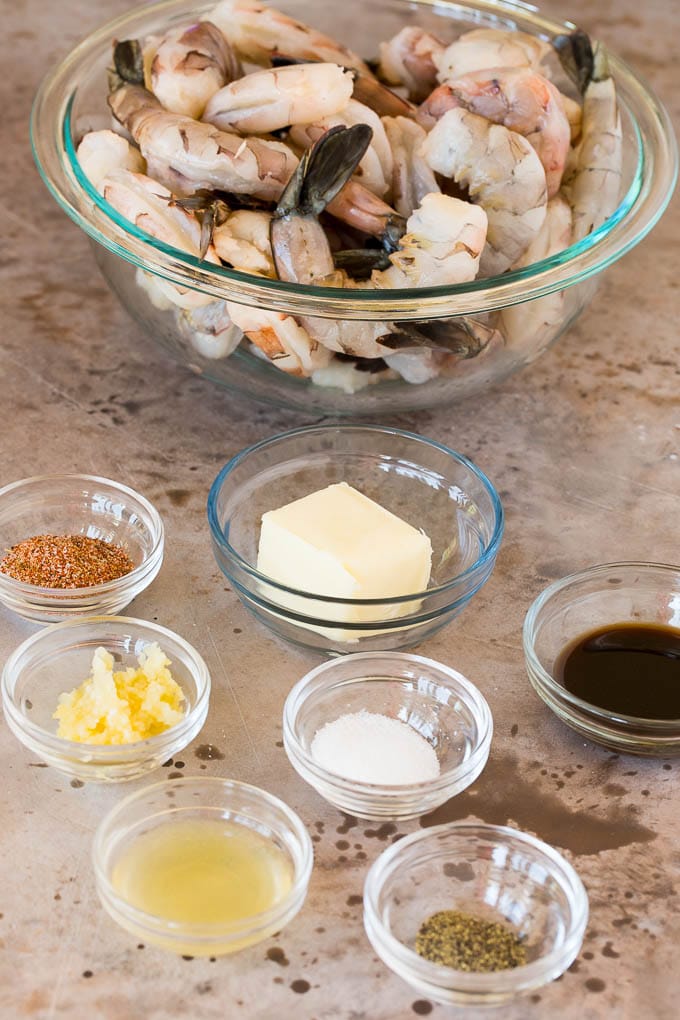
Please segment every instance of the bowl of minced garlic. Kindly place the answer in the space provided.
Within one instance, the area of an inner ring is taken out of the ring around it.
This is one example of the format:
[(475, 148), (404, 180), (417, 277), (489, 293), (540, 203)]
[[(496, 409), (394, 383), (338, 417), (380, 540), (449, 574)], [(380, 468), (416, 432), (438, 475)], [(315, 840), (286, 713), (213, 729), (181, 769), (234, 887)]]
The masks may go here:
[(154, 623), (123, 617), (93, 617), (56, 624), (27, 639), (8, 659), (2, 675), (2, 701), (8, 724), (20, 741), (46, 763), (83, 782), (133, 779), (159, 766), (182, 749), (199, 733), (207, 713), (211, 680), (206, 665), (196, 650), (178, 635)]

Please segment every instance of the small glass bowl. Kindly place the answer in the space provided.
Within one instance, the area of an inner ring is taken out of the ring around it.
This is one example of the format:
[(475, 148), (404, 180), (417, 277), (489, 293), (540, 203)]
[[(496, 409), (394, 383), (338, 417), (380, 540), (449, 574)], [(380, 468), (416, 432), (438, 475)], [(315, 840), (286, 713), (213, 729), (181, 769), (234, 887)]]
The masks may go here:
[[(2, 674), (2, 703), (8, 726), (21, 743), (43, 761), (65, 774), (84, 781), (107, 782), (134, 779), (158, 767), (189, 744), (201, 730), (207, 715), (210, 691), (210, 677), (206, 664), (194, 648), (180, 636), (157, 624), (131, 618), (102, 616), (64, 622), (45, 628), (24, 641), (8, 658)], [(154, 737), (128, 744), (103, 746), (70, 741), (56, 736), (57, 723), (53, 719), (60, 694), (79, 686), (90, 674), (93, 653), (101, 645), (113, 655), (115, 670), (136, 666), (141, 651), (151, 642), (157, 642), (170, 661), (172, 675), (185, 694), (184, 716), (179, 723)]]
[[(305, 900), (313, 863), (312, 841), (300, 818), (281, 800), (256, 787), (228, 779), (186, 777), (171, 782), (156, 783), (131, 794), (110, 811), (97, 830), (93, 846), (93, 860), (98, 894), (105, 909), (116, 922), (139, 939), (179, 954), (194, 956), (215, 956), (236, 952), (282, 930), (298, 913)], [(180, 819), (205, 820), (229, 820), (252, 829), (268, 840), (288, 857), (292, 872), (291, 887), (282, 899), (268, 910), (232, 923), (190, 924), (146, 913), (125, 900), (116, 889), (113, 880), (117, 862), (135, 839), (151, 830)]]
[[(542, 986), (562, 974), (578, 956), (588, 918), (588, 898), (582, 882), (570, 864), (555, 849), (527, 834), (509, 827), (465, 822), (458, 822), (422, 830), (395, 843), (380, 855), (368, 872), (364, 888), (364, 924), (369, 941), (383, 962), (414, 989), (439, 1003), (461, 1005), (495, 1005)], [(415, 952), (415, 940), (421, 925), (434, 913), (450, 908), (508, 926), (526, 943), (528, 963), (515, 968), (488, 973), (466, 972), (431, 962)]]
[(564, 723), (592, 741), (615, 750), (647, 756), (665, 757), (680, 754), (680, 720), (655, 720), (617, 714), (589, 703), (565, 689), (553, 675), (556, 660), (565, 647), (580, 636), (601, 627), (630, 622), (646, 624), (658, 624), (680, 628), (680, 566), (639, 562), (621, 562), (594, 566), (556, 581), (545, 589), (533, 603), (525, 618), (523, 638), (527, 672), (531, 683), (540, 697)]
[[(433, 660), (412, 654), (369, 652), (349, 655), (326, 662), (305, 675), (291, 690), (284, 705), (283, 722), (284, 747), (291, 763), (301, 777), (328, 801), (346, 813), (367, 819), (409, 819), (429, 812), (464, 790), (477, 779), (487, 762), (492, 736), (492, 717), (488, 704), (477, 688), (458, 672)], [(405, 785), (386, 785), (350, 780), (329, 771), (317, 763), (309, 750), (315, 735), (320, 728), (345, 714), (363, 710), (395, 718), (414, 728), (434, 748), (440, 763), (440, 776), (435, 779)]]
[[(215, 559), (248, 610), (284, 640), (327, 654), (405, 648), (418, 643), (451, 621), (488, 579), (493, 568), (503, 532), (503, 512), (498, 495), (486, 476), (468, 459), (441, 444), (412, 433), (382, 426), (341, 424), (303, 428), (280, 434), (241, 451), (227, 463), (212, 484), (207, 505)], [(337, 598), (287, 587), (256, 570), (257, 554), (262, 514), (343, 480), (429, 536), (433, 550), (431, 579), (427, 590), (385, 599)]]
[(12, 483), (0, 489), (0, 554), (25, 539), (39, 534), (81, 535), (117, 544), (125, 550), (135, 565), (133, 570), (117, 579), (84, 588), (54, 589), (21, 582), (0, 571), (0, 602), (22, 617), (31, 621), (52, 623), (74, 617), (118, 613), (149, 585), (159, 572), (163, 560), (164, 528), (158, 512), (145, 498), (126, 486), (100, 477), (77, 474), (35, 476)]

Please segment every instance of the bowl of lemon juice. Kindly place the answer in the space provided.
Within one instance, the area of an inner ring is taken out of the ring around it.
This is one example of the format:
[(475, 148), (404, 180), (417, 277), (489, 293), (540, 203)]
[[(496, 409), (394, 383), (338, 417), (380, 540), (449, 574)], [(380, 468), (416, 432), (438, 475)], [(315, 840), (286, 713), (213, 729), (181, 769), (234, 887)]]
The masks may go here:
[(182, 955), (214, 956), (236, 952), (281, 930), (299, 911), (306, 896), (313, 860), (311, 840), (300, 818), (279, 799), (256, 787), (228, 779), (190, 777), (149, 785), (123, 800), (104, 818), (95, 836), (93, 855), (98, 895), (110, 916), (135, 937)]

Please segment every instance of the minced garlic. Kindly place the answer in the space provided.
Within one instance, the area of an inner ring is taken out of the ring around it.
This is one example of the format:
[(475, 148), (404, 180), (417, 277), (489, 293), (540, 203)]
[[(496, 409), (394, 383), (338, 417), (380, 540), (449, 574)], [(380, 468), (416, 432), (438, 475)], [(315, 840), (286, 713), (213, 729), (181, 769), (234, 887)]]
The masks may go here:
[(138, 657), (138, 667), (113, 672), (114, 657), (102, 647), (95, 649), (90, 676), (77, 688), (61, 695), (53, 718), (59, 720), (57, 736), (71, 741), (101, 745), (115, 745), (131, 743), (157, 735), (178, 723), (183, 717), (184, 694), (169, 670), (170, 661), (156, 642), (145, 647)]

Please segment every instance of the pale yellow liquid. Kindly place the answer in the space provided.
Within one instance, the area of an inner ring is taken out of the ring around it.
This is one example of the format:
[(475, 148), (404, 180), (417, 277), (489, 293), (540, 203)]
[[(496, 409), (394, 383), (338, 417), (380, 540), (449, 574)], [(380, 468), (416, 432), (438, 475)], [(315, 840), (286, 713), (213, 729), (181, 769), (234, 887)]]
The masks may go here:
[(112, 883), (116, 891), (133, 907), (172, 922), (203, 925), (236, 922), (269, 909), (282, 900), (291, 888), (293, 876), (292, 863), (287, 854), (259, 833), (243, 825), (224, 820), (186, 819), (161, 824), (134, 839), (121, 855), (113, 869)]

